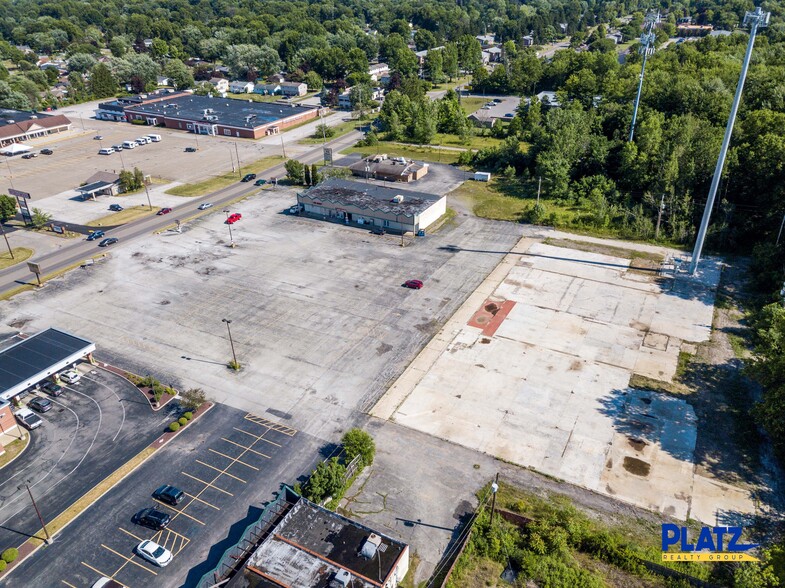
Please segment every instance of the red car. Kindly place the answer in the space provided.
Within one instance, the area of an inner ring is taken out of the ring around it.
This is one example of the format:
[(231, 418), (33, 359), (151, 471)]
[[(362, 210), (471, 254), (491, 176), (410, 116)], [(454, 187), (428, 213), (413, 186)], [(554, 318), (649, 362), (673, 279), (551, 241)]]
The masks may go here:
[(229, 215), (226, 221), (225, 220), (226, 224), (233, 224), (238, 221), (243, 217), (240, 213), (234, 213), (230, 215)]
[(414, 279), (416, 280), (409, 280), (404, 283), (403, 286), (412, 289), (421, 289), (424, 285), (422, 281), (418, 280)]
[(172, 212), (172, 208), (170, 208), (166, 207), (168, 208), (163, 208), (158, 211), (157, 214), (158, 215), (163, 215)]

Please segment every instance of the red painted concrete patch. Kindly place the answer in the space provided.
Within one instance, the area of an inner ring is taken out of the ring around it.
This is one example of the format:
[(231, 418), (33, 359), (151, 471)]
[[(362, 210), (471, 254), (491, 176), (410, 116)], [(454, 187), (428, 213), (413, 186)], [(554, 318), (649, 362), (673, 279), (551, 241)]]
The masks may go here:
[(476, 328), (482, 329), (482, 334), (486, 336), (492, 336), (515, 305), (515, 301), (503, 301), (488, 299), (483, 303), (481, 310), (476, 311), (467, 324)]
[(488, 337), (493, 336), (502, 323), (516, 304), (516, 301), (503, 301), (501, 304), (499, 309), (484, 328), (482, 334)]

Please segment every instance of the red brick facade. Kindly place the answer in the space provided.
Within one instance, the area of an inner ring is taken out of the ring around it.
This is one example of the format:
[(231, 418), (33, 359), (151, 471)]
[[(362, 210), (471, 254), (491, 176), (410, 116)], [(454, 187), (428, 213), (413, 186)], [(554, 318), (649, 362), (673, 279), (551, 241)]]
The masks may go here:
[(0, 432), (7, 432), (11, 431), (15, 432), (13, 428), (17, 426), (16, 420), (11, 410), (11, 405), (4, 403), (0, 408)]

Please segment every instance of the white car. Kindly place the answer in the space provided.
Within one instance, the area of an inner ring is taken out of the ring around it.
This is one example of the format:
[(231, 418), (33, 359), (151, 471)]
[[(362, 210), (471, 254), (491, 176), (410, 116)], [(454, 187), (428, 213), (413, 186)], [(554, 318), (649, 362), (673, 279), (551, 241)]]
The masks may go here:
[(213, 206), (213, 204), (211, 203), (202, 203), (204, 204), (200, 204), (198, 207), (199, 210), (204, 210), (209, 208)]
[(172, 561), (173, 557), (172, 553), (170, 551), (154, 542), (149, 540), (142, 541), (137, 547), (136, 551), (139, 555), (148, 561), (160, 567), (165, 567)]
[(29, 430), (32, 430), (39, 427), (43, 422), (41, 418), (36, 415), (33, 411), (28, 408), (21, 408), (13, 413), (22, 425)]
[(124, 585), (111, 578), (106, 577), (102, 577), (93, 584), (92, 583), (91, 588), (125, 588)]
[(75, 370), (68, 370), (59, 376), (61, 380), (68, 384), (74, 384), (80, 380), (81, 378), (80, 374)]

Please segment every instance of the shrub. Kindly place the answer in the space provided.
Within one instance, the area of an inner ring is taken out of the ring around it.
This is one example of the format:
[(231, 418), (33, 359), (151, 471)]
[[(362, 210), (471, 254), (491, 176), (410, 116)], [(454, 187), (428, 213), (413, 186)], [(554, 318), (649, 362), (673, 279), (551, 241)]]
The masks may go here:
[(304, 489), (306, 498), (314, 502), (318, 502), (328, 496), (333, 496), (340, 492), (343, 487), (346, 470), (344, 466), (339, 462), (337, 458), (333, 458), (328, 461), (320, 463), (311, 475)]
[(144, 387), (148, 387), (153, 388), (160, 385), (160, 383), (157, 379), (150, 375), (147, 375), (138, 379), (138, 385)]
[(184, 426), (188, 423), (188, 419), (181, 417), (182, 418), (178, 419), (178, 423), (182, 426)]
[(353, 428), (344, 435), (342, 442), (346, 455), (347, 461), (350, 461), (358, 455), (362, 455), (362, 466), (368, 466), (372, 464), (375, 456), (375, 444), (373, 439), (368, 433), (357, 428)]
[(181, 406), (189, 411), (198, 409), (206, 400), (205, 393), (201, 388), (194, 388), (185, 391), (181, 396), (180, 402)]
[(17, 559), (19, 554), (17, 548), (9, 548), (3, 551), (0, 557), (5, 563), (10, 563)]
[(179, 422), (172, 422), (169, 426), (170, 431), (172, 432), (176, 432), (180, 429), (180, 425)]
[(141, 385), (142, 378), (141, 377), (129, 372), (125, 372), (125, 377), (132, 383), (137, 386)]
[(0, 560), (0, 573), (4, 572), (7, 566), (8, 565), (6, 561), (2, 560)]
[(190, 420), (193, 418), (193, 413), (189, 411), (188, 411), (183, 414), (183, 418)]

